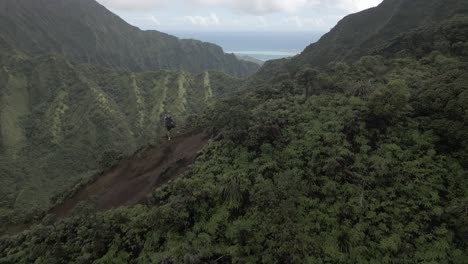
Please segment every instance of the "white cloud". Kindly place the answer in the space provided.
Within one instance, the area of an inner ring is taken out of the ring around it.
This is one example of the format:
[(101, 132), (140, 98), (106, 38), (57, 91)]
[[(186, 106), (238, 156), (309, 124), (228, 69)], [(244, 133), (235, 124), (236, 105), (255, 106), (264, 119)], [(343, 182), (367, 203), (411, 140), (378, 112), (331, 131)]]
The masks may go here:
[(267, 30), (327, 30), (334, 26), (345, 15), (378, 5), (383, 0), (96, 0), (126, 19), (131, 23), (143, 29), (174, 30), (206, 29), (213, 28), (229, 30), (251, 30), (260, 28)]
[(258, 24), (258, 26), (263, 27), (268, 27), (269, 25), (269, 24), (266, 18), (262, 16), (260, 16), (257, 18)]
[(382, 0), (334, 0), (330, 2), (326, 5), (332, 8), (339, 8), (345, 10), (349, 12), (357, 12), (371, 7), (375, 7), (376, 6), (382, 2)]
[(185, 19), (191, 23), (191, 24), (196, 25), (204, 26), (219, 25), (220, 23), (220, 21), (217, 15), (213, 13), (208, 16), (185, 16)]
[(97, 0), (102, 4), (110, 8), (114, 9), (132, 11), (147, 11), (150, 9), (158, 9), (170, 6), (196, 6), (201, 8), (206, 7), (219, 7), (243, 12), (248, 14), (257, 15), (262, 15), (281, 12), (290, 13), (294, 13), (306, 7), (309, 8), (319, 6), (324, 6), (341, 9), (354, 12), (378, 5), (382, 0)]
[(316, 2), (316, 0), (287, 0), (289, 1), (281, 0), (193, 0), (194, 4), (209, 6), (217, 6), (224, 7), (244, 12), (250, 14), (258, 15), (274, 13), (279, 12), (284, 12), (291, 13), (295, 12), (310, 2)]
[(159, 26), (160, 25), (161, 25), (160, 21), (154, 16), (150, 16), (147, 18), (155, 24)]
[(280, 12), (295, 12), (306, 5), (317, 4), (325, 0), (96, 0), (111, 8), (125, 10), (137, 10), (146, 11), (150, 8), (159, 8), (169, 6), (194, 6), (202, 8), (205, 7), (219, 7), (244, 12), (249, 14), (258, 15)]
[(283, 21), (286, 25), (293, 26), (299, 29), (305, 28), (310, 30), (311, 29), (323, 29), (328, 24), (326, 20), (335, 21), (338, 19), (335, 17), (308, 17), (292, 16), (284, 19)]
[(105, 6), (109, 8), (121, 10), (136, 11), (142, 11), (150, 9), (159, 8), (164, 8), (168, 6), (169, 6), (170, 0), (96, 0), (100, 3)]
[(302, 19), (297, 16), (291, 16), (293, 17), (288, 17), (284, 19), (284, 22), (287, 24), (292, 24), (296, 26), (297, 28), (301, 28), (305, 26), (304, 25), (302, 21)]
[[(137, 24), (141, 24), (142, 23), (147, 24), (152, 26), (156, 25), (157, 26), (163, 25), (162, 24), (159, 19), (152, 15), (147, 16), (146, 15), (142, 16), (134, 16), (126, 18), (132, 22), (137, 22)], [(148, 23), (149, 22), (151, 23)]]

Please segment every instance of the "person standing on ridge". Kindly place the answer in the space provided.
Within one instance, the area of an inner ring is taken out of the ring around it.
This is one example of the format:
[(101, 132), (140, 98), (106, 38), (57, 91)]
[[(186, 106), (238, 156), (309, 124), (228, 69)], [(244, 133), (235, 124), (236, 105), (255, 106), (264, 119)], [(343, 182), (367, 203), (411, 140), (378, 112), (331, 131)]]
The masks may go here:
[(164, 118), (164, 120), (165, 126), (167, 130), (167, 137), (170, 142), (171, 139), (171, 130), (175, 128), (176, 126), (176, 124), (174, 120), (170, 114), (171, 113), (167, 113)]

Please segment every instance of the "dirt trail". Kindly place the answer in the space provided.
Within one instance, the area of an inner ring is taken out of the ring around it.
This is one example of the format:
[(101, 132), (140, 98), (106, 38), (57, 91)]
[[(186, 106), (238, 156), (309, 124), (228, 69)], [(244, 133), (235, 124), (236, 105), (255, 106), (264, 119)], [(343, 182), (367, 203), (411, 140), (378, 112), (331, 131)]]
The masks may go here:
[(72, 213), (74, 208), (82, 201), (90, 201), (99, 209), (108, 209), (123, 206), (133, 205), (143, 201), (148, 194), (158, 187), (170, 180), (175, 178), (188, 169), (188, 166), (193, 163), (198, 153), (208, 141), (208, 137), (203, 133), (198, 133), (179, 137), (170, 142), (165, 142), (161, 146), (148, 148), (143, 150), (131, 157), (120, 162), (118, 165), (102, 174), (93, 181), (78, 191), (72, 196), (67, 199), (61, 204), (51, 209), (50, 213), (54, 214), (59, 218), (67, 217)]

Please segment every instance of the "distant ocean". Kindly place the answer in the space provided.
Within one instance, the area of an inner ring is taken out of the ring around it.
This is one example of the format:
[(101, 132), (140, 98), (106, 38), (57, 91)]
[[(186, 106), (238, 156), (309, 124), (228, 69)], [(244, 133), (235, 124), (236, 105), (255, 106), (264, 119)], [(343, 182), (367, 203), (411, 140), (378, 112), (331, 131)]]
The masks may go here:
[(247, 55), (264, 61), (268, 60), (294, 56), (303, 51), (308, 45), (317, 41), (323, 33), (319, 32), (168, 32), (180, 38), (198, 39), (202, 41), (214, 43), (222, 47), (226, 53), (234, 53), (240, 55)]

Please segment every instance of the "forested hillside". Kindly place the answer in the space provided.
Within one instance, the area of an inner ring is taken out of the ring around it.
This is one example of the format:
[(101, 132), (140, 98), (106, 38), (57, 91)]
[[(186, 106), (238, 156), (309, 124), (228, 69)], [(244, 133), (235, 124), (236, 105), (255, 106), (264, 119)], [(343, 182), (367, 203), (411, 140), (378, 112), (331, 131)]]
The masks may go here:
[[(316, 43), (312, 44), (303, 51), (301, 55), (294, 59), (294, 63), (303, 64), (307, 63), (316, 66), (324, 66), (333, 61), (339, 61), (352, 62), (366, 55), (379, 55), (398, 40), (415, 31), (432, 30), (438, 28), (439, 24), (447, 19), (465, 15), (468, 11), (468, 2), (457, 0), (386, 0), (377, 7), (363, 11), (359, 13), (350, 15), (341, 20), (335, 28), (325, 35)], [(432, 42), (438, 42), (446, 39), (413, 38), (411, 44), (414, 48), (423, 49)], [(446, 32), (441, 31), (446, 37), (464, 37), (459, 35), (446, 36)]]
[(0, 192), (2, 198), (0, 203), (2, 222), (21, 221), (30, 214), (32, 209), (41, 210), (50, 205), (50, 198), (75, 184), (81, 180), (85, 180), (102, 168), (101, 161), (114, 152), (124, 156), (131, 154), (138, 148), (150, 143), (155, 143), (163, 134), (162, 117), (169, 110), (181, 127), (188, 117), (199, 113), (215, 98), (225, 96), (236, 91), (239, 81), (218, 72), (206, 72), (196, 76), (183, 72), (171, 72), (167, 71), (136, 73), (117, 71), (90, 65), (76, 65), (59, 56), (49, 55), (31, 58), (23, 54), (1, 56), (0, 83)]
[[(245, 82), (229, 81), (236, 87), (242, 87), (241, 92), (215, 101), (190, 123), (190, 129), (210, 131), (211, 139), (188, 171), (154, 191), (141, 205), (104, 211), (91, 202), (79, 204), (70, 218), (54, 221), (54, 215), (47, 215), (28, 231), (0, 239), (0, 263), (452, 263), (463, 264), (468, 262), (468, 12), (464, 7), (467, 1), (433, 1), (385, 0), (380, 6), (354, 16), (385, 18), (384, 13), (401, 12), (418, 15), (404, 25), (392, 24), (393, 36), (388, 38), (373, 34), (379, 47), (377, 54), (366, 48), (346, 58), (339, 54), (316, 66), (306, 55), (310, 48), (297, 58), (268, 62), (257, 75)], [(136, 133), (141, 116), (152, 116), (143, 111), (147, 105), (138, 103), (135, 91), (146, 80), (161, 80), (160, 73), (123, 74), (121, 79), (108, 77), (108, 84), (103, 84), (102, 76), (109, 76), (103, 68), (99, 71), (90, 66), (73, 66), (87, 80), (97, 85), (87, 85), (85, 91), (101, 90), (109, 102), (123, 100), (125, 107), (114, 111), (132, 117), (117, 124), (126, 124), (121, 130)], [(198, 101), (206, 97), (206, 75), (194, 78)], [(346, 18), (331, 31), (349, 34), (353, 19)], [(120, 83), (128, 84), (127, 94), (121, 95), (108, 87), (119, 87)], [(353, 42), (340, 43), (342, 50), (352, 50), (358, 47)], [(68, 131), (63, 126), (58, 130), (52, 124), (47, 131)], [(182, 104), (176, 100), (172, 105), (174, 112)], [(211, 87), (215, 87), (213, 76), (209, 73)], [(170, 79), (181, 77), (172, 73)], [(386, 31), (384, 22), (379, 29)], [(322, 39), (316, 46), (325, 45)]]
[(237, 59), (234, 54), (225, 54), (220, 46), (195, 40), (181, 40), (173, 36), (155, 31), (142, 31), (128, 24), (123, 20), (109, 11), (94, 0), (1, 0), (0, 5), (0, 47), (10, 47), (31, 55), (41, 55), (51, 53), (61, 54), (72, 61), (78, 63), (91, 63), (122, 70), (140, 71), (163, 70), (181, 70), (198, 74), (208, 70), (215, 70), (222, 71), (233, 76), (242, 77), (251, 75), (259, 68), (257, 64)]

